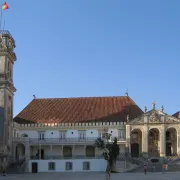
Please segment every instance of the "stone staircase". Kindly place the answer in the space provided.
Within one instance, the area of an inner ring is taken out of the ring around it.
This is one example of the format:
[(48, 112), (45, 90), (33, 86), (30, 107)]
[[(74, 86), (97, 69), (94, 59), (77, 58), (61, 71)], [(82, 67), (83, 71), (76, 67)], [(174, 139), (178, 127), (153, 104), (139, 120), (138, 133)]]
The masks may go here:
[(10, 163), (8, 167), (7, 168), (7, 174), (20, 174), (25, 172), (25, 158), (22, 159), (18, 162), (14, 162)]

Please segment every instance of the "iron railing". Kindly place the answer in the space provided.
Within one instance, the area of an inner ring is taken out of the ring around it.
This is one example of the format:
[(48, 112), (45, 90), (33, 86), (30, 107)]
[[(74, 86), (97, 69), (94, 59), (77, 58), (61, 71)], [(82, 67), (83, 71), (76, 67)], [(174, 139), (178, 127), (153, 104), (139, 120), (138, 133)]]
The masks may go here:
[(33, 160), (39, 160), (37, 159), (43, 160), (47, 160), (52, 159), (56, 160), (67, 159), (104, 159), (104, 157), (99, 155), (100, 156), (89, 156), (79, 155), (75, 155), (68, 157), (67, 157), (60, 155), (44, 155), (46, 156), (41, 156), (41, 158), (38, 157), (40, 156), (30, 156), (30, 159)]
[[(26, 140), (29, 140), (29, 144), (49, 144), (47, 143), (56, 144), (61, 144), (80, 143), (84, 144), (85, 143), (94, 143), (97, 138), (97, 137), (93, 138), (63, 138), (65, 139), (61, 138), (45, 138), (41, 139), (35, 138), (27, 138)], [(117, 140), (120, 141), (125, 141), (125, 138), (118, 137)], [(110, 139), (110, 142), (113, 142), (113, 137), (111, 141)], [(16, 137), (16, 141), (18, 140)], [(22, 139), (24, 140), (26, 139)]]

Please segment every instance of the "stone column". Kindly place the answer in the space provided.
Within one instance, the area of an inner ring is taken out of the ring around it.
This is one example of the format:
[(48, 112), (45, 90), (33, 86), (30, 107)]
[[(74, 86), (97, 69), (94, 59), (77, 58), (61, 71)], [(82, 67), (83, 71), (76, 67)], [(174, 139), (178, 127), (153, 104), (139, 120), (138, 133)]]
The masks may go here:
[(41, 144), (39, 144), (39, 160), (41, 160)]
[[(86, 145), (84, 145), (84, 159), (86, 159)], [(96, 153), (95, 151), (95, 155), (96, 157)]]
[(166, 155), (166, 137), (165, 139), (166, 134), (165, 131), (166, 133), (165, 126), (166, 125), (162, 125), (160, 135), (160, 156), (163, 157)]
[(177, 127), (177, 154), (179, 157), (180, 153), (180, 131)]
[(50, 159), (53, 159), (53, 154), (52, 145), (50, 145)]
[(145, 124), (143, 128), (142, 137), (142, 152), (144, 156), (148, 156), (148, 141), (149, 129), (147, 124)]
[(29, 167), (30, 153), (30, 148), (29, 143), (26, 142), (25, 147), (25, 159), (26, 157), (25, 162), (25, 172), (29, 172)]
[(127, 149), (130, 154), (131, 152), (131, 146), (130, 148), (131, 144), (130, 140), (131, 136), (130, 138), (131, 134), (131, 130), (130, 125), (126, 125), (126, 143), (125, 148), (127, 153)]

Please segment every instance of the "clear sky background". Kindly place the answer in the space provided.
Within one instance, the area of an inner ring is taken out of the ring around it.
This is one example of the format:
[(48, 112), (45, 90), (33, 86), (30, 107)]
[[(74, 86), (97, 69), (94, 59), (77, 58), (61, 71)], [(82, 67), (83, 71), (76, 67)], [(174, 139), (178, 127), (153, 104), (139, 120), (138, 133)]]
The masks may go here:
[(46, 98), (96, 96), (124, 96), (128, 87), (129, 95), (137, 104), (140, 108), (144, 109), (145, 104), (150, 109), (154, 100), (158, 109), (163, 105), (167, 113), (172, 114), (180, 110), (180, 6), (180, 0), (174, 0), (89, 0), (7, 0), (10, 9), (3, 12), (3, 16), (6, 20), (5, 29), (9, 30), (16, 42), (16, 48), (17, 60), (14, 67), (14, 82), (17, 89), (14, 101), (14, 115), (20, 112), (33, 98), (33, 93), (38, 98)]

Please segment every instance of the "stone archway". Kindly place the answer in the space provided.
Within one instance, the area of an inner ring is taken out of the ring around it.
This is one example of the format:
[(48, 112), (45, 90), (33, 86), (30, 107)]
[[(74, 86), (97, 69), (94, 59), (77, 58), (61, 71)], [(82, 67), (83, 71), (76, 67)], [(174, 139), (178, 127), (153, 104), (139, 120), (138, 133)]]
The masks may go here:
[(148, 153), (150, 157), (158, 157), (159, 155), (159, 142), (160, 134), (159, 129), (155, 128), (153, 128), (149, 130), (148, 137)]
[(166, 156), (173, 156), (177, 155), (177, 130), (173, 127), (171, 127), (167, 129), (166, 134)]
[(131, 148), (131, 156), (134, 157), (139, 157), (139, 156), (142, 152), (142, 131), (139, 129), (135, 129), (131, 131), (131, 136), (130, 134), (131, 140), (130, 139)]
[(15, 159), (18, 161), (22, 160), (25, 156), (25, 145), (21, 143), (19, 143), (16, 145), (15, 152)]

